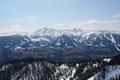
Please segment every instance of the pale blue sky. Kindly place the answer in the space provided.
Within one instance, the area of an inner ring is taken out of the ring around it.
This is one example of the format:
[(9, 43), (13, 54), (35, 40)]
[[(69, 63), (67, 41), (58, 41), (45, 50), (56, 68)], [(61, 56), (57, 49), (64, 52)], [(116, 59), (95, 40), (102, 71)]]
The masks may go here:
[(86, 21), (94, 19), (95, 20), (108, 20), (112, 18), (112, 17), (118, 15), (119, 17), (120, 11), (120, 0), (0, 0), (0, 28), (6, 27), (9, 28), (12, 26), (15, 26), (34, 27), (39, 25), (40, 28), (42, 25), (47, 26), (47, 25), (60, 24), (68, 24), (81, 21)]

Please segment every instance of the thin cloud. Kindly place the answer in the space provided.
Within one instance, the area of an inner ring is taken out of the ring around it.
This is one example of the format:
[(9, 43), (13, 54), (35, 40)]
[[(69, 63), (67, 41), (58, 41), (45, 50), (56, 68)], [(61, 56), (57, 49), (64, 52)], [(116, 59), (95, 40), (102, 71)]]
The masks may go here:
[(114, 15), (113, 18), (120, 18), (120, 14), (116, 15)]
[(29, 21), (33, 21), (38, 19), (38, 17), (34, 16), (29, 16), (25, 17), (18, 17), (13, 19), (13, 21), (18, 22)]
[(27, 27), (18, 25), (14, 25), (12, 26), (1, 28), (1, 29), (0, 33), (4, 33), (15, 32), (33, 32), (37, 30), (39, 28), (31, 27)]
[(120, 29), (120, 21), (116, 20), (89, 20), (87, 21), (77, 22), (73, 24), (73, 27), (77, 26), (76, 27), (78, 28), (90, 30), (116, 30)]
[[(24, 26), (18, 25), (13, 25), (5, 27), (1, 27), (0, 30), (1, 28), (0, 32), (4, 33), (9, 32), (33, 32), (37, 30), (38, 29), (46, 27), (48, 28), (63, 29), (68, 29), (79, 28), (85, 30), (103, 30), (116, 31), (120, 31), (120, 19), (119, 15), (115, 15), (116, 18), (107, 19), (105, 20), (106, 19), (102, 20), (92, 19), (84, 21), (75, 22), (67, 24), (62, 24), (62, 23), (47, 25), (48, 24), (37, 25), (33, 27), (34, 26), (26, 26), (28, 25)], [(18, 21), (23, 19), (24, 20), (26, 19), (24, 18), (20, 18), (22, 19), (18, 19)], [(34, 17), (29, 18), (32, 19), (34, 19)]]

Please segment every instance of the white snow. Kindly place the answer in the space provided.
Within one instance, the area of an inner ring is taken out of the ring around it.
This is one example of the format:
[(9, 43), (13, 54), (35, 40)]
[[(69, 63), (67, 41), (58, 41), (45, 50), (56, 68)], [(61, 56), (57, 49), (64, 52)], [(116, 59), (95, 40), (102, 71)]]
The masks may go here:
[(6, 45), (8, 46), (5, 46), (5, 48), (9, 48), (11, 46)]
[(120, 76), (120, 66), (112, 66), (114, 67), (110, 66), (107, 68), (109, 68), (109, 72), (105, 74), (107, 75), (106, 76), (105, 80), (110, 80), (110, 78), (115, 77), (117, 77), (115, 76), (119, 74)]
[(112, 42), (112, 43), (116, 48), (119, 52), (120, 50), (118, 47), (119, 44), (115, 44), (118, 43), (116, 41), (112, 35), (113, 34), (110, 34), (110, 38), (108, 37), (104, 34), (105, 37)]
[(117, 45), (114, 44), (114, 45), (119, 52), (120, 50)]
[(56, 45), (60, 45), (60, 42), (57, 42)]
[(19, 35), (23, 36), (27, 36), (28, 34), (29, 33), (21, 32), (11, 32), (7, 33), (0, 33), (0, 37), (7, 36)]
[(48, 38), (44, 37), (41, 37), (37, 38), (31, 38), (31, 41), (35, 42), (38, 41), (45, 41), (50, 42), (50, 40)]
[(111, 58), (106, 58), (104, 59), (103, 60), (103, 61), (108, 62), (112, 61), (111, 60)]
[(14, 48), (14, 50), (21, 49), (23, 48), (19, 46), (18, 46)]
[(114, 43), (115, 45), (116, 42), (111, 33), (110, 35), (112, 43)]
[(92, 77), (87, 80), (94, 80), (94, 76), (92, 76)]
[(113, 65), (109, 65), (104, 68), (106, 68), (105, 77), (106, 78), (102, 78), (101, 75), (102, 74), (101, 71), (95, 74), (95, 75), (88, 79), (89, 80), (95, 80), (93, 79), (98, 80), (110, 80), (110, 78), (114, 78), (115, 80), (116, 76), (119, 76), (120, 74), (120, 65), (115, 65), (111, 66)]
[(44, 47), (46, 45), (41, 44), (40, 46)]

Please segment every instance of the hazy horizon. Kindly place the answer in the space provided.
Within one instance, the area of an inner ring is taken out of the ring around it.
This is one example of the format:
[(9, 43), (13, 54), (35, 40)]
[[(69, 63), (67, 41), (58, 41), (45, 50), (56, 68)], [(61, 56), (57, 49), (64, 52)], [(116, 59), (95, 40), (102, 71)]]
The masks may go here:
[(120, 4), (119, 6), (120, 1), (118, 0), (95, 0), (90, 1), (88, 0), (58, 0), (60, 1), (56, 0), (1, 0), (0, 3), (0, 14), (1, 12), (0, 19), (0, 31), (1, 33), (8, 32), (15, 32), (13, 31), (20, 32), (32, 32), (45, 27), (49, 28), (64, 29), (77, 28), (91, 30), (104, 30), (115, 31), (120, 30)]

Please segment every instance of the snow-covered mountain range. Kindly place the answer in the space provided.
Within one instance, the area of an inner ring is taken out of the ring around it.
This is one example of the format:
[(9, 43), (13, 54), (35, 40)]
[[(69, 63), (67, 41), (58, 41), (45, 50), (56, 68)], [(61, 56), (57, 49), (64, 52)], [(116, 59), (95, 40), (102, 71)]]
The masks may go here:
[(60, 30), (45, 28), (44, 28), (32, 33), (6, 33), (0, 35), (0, 53), (1, 57), (0, 58), (1, 62), (5, 60), (9, 61), (10, 60), (19, 59), (28, 57), (37, 58), (43, 58), (53, 60), (51, 59), (61, 61), (80, 61), (94, 59), (99, 59), (107, 57), (109, 57), (117, 55), (120, 51), (120, 33), (118, 32), (99, 31), (84, 31), (80, 29), (70, 29)]
[(118, 32), (97, 31), (84, 31), (80, 29), (70, 29), (60, 30), (45, 28), (44, 28), (32, 33), (9, 33), (5, 34), (5, 33), (0, 35), (0, 53), (2, 58), (0, 58), (2, 62), (3, 60), (1, 59), (7, 58), (8, 60), (11, 59), (21, 58), (28, 57), (41, 58), (41, 57), (54, 59), (62, 61), (66, 60), (70, 61), (75, 60), (77, 61), (82, 60), (86, 60), (98, 58), (110, 57), (119, 53), (120, 51), (120, 33)]
[(98, 31), (88, 31), (90, 30), (85, 31), (80, 29), (71, 29), (59, 30), (55, 29), (43, 28), (44, 29), (40, 29), (35, 32), (31, 33), (21, 33), (17, 32), (11, 33), (4, 33), (0, 34), (0, 80), (88, 80), (119, 80), (120, 69), (119, 65), (120, 61), (119, 57), (120, 51), (120, 32)]

